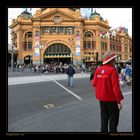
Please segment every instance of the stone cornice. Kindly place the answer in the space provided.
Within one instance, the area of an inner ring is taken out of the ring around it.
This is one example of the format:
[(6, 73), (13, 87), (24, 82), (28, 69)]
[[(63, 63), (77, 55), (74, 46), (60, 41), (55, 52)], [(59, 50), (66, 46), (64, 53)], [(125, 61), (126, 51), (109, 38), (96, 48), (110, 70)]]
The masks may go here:
[(93, 25), (91, 26), (98, 25), (104, 27), (108, 29), (112, 28), (111, 27), (104, 23), (96, 21), (89, 21), (91, 22), (86, 22), (85, 21), (84, 26), (87, 25)]
[(20, 21), (16, 21), (8, 27), (13, 28), (18, 25), (33, 25), (33, 23), (31, 22), (24, 22)]
[(69, 14), (58, 9), (54, 9), (56, 10), (53, 10), (49, 12), (34, 18), (33, 16), (32, 20), (34, 21), (38, 20), (42, 20), (43, 18), (48, 16), (48, 17), (54, 14), (59, 13), (57, 14), (61, 14), (65, 16), (66, 16), (72, 20), (73, 19), (74, 20), (78, 19), (77, 18), (71, 15), (69, 15)]

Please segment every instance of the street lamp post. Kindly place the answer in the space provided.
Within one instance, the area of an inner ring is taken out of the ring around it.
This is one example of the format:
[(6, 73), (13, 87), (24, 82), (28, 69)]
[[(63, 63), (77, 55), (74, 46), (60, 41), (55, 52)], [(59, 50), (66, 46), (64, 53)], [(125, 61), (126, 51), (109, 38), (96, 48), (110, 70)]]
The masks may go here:
[(14, 54), (16, 50), (16, 47), (13, 45), (12, 44), (11, 51), (11, 55), (12, 53), (11, 60), (11, 72), (13, 72), (13, 68), (14, 64), (13, 65), (14, 61), (13, 63), (14, 59)]
[(13, 70), (13, 56), (14, 56), (12, 51), (11, 56), (11, 73)]
[(99, 52), (95, 51), (95, 65), (97, 65), (98, 57), (98, 53)]

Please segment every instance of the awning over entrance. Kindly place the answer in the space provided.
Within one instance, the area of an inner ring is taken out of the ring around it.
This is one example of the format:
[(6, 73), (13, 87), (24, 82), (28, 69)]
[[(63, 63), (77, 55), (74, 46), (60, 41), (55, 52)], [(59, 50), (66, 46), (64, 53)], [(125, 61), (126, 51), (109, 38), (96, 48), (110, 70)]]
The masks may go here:
[(47, 54), (49, 55), (45, 55), (44, 58), (70, 58), (72, 57), (68, 54), (57, 54), (59, 55)]

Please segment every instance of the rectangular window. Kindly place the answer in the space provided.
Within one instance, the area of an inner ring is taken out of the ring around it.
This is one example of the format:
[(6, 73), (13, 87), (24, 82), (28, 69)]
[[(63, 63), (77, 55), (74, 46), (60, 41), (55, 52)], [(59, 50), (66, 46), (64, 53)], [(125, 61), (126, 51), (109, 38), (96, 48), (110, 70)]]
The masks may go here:
[(89, 42), (91, 43), (91, 48), (93, 48), (94, 44), (94, 42), (93, 41)]
[(127, 53), (128, 49), (126, 47), (125, 49), (125, 53)]
[(118, 51), (118, 46), (116, 44), (115, 49), (115, 51)]
[(119, 46), (119, 51), (121, 51), (121, 46)]
[(96, 41), (93, 41), (94, 47), (95, 51), (96, 49)]
[(28, 45), (28, 49), (31, 50), (32, 48), (32, 42), (29, 42)]
[(60, 27), (59, 29), (59, 33), (65, 33), (65, 28), (64, 27)]
[(69, 34), (73, 34), (73, 29), (71, 27), (67, 27), (69, 28), (66, 28), (66, 33)]
[(106, 50), (106, 43), (105, 42), (101, 42), (101, 48), (102, 50)]
[(107, 50), (107, 43), (104, 43), (104, 49)]
[(45, 27), (47, 28), (44, 28), (44, 33), (49, 33), (50, 32), (50, 28), (49, 27)]
[(91, 48), (91, 42), (88, 42), (87, 44), (87, 48)]
[(112, 52), (113, 49), (112, 44), (110, 44), (110, 49)]
[(115, 51), (115, 45), (113, 45), (113, 51)]
[(125, 54), (125, 60), (129, 59), (128, 58), (127, 54), (126, 56)]
[(57, 32), (56, 27), (52, 27), (51, 30), (52, 33), (56, 33)]
[(41, 28), (41, 34), (44, 34), (44, 28)]

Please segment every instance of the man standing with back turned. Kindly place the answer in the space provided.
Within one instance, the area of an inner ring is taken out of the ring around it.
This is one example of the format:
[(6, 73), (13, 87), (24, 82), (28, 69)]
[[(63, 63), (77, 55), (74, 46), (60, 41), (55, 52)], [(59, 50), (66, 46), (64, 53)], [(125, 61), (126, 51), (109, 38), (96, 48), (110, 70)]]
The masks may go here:
[(96, 91), (96, 95), (97, 101), (98, 99), (100, 103), (101, 115), (101, 132), (108, 132), (108, 123), (110, 132), (117, 132), (117, 128), (119, 121), (119, 112), (122, 108), (121, 99), (122, 101), (123, 97), (121, 90), (120, 91), (119, 79), (117, 71), (114, 65), (116, 61), (115, 58), (118, 56), (111, 52), (107, 52), (104, 56), (103, 66), (100, 67), (96, 69), (94, 77), (92, 81), (92, 84)]
[(67, 70), (68, 80), (68, 86), (73, 87), (73, 76), (76, 72), (76, 71), (73, 65), (73, 62), (70, 62), (70, 63)]

